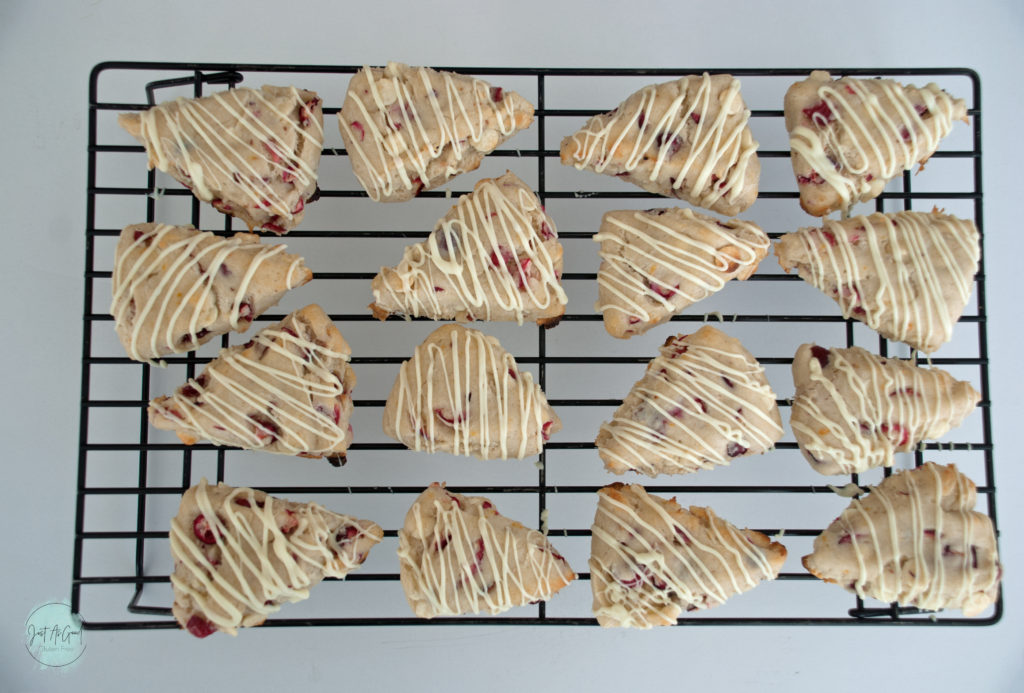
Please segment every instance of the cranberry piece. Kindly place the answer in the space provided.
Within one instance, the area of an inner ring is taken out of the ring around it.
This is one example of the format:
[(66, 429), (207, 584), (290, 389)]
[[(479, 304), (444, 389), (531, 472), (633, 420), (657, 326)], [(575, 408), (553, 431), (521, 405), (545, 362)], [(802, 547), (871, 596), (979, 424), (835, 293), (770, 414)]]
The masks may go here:
[(843, 545), (841, 544), (846, 544), (851, 543), (852, 539), (851, 535), (848, 532), (838, 539), (838, 544)]
[(680, 539), (684, 545), (688, 545), (692, 543), (692, 541), (687, 533), (684, 528), (680, 526), (675, 526), (675, 533)]
[(722, 378), (725, 384), (731, 389), (735, 387), (733, 382), (727, 377), (726, 376), (722, 376)]
[(291, 534), (298, 526), (300, 524), (293, 511), (286, 509), (285, 511), (286, 515), (284, 523), (281, 525), (280, 529), (283, 534)]
[(351, 121), (350, 125), (353, 131), (357, 133), (360, 141), (363, 141), (365, 137), (365, 131), (363, 125), (358, 121)]
[(641, 112), (638, 117), (637, 122), (637, 124), (638, 128), (642, 129), (644, 125), (645, 119), (645, 113)]
[(255, 413), (248, 416), (255, 424), (253, 431), (260, 443), (273, 443), (279, 436), (279, 430), (276, 424), (270, 418), (263, 414), (259, 413)]
[(313, 117), (313, 110), (320, 102), (320, 98), (316, 97), (304, 104), (300, 111), (300, 118), (299, 122), (302, 127), (308, 127)]
[(283, 160), (277, 150), (276, 143), (271, 140), (262, 142), (263, 147), (264, 147), (270, 156), (273, 163), (279, 163)]
[(209, 376), (204, 372), (199, 375), (195, 380), (199, 386), (204, 388), (208, 385)]
[(263, 229), (274, 233), (280, 235), (286, 233), (286, 229), (280, 225), (276, 223), (266, 223), (262, 225)]
[(542, 222), (540, 229), (540, 233), (542, 240), (546, 240), (556, 237), (550, 226), (547, 222)]
[(497, 250), (492, 250), (489, 257), (491, 264), (497, 268), (502, 268), (504, 263), (504, 268), (509, 271), (516, 266), (515, 257), (507, 247), (499, 246)]
[(293, 215), (298, 214), (303, 211), (305, 204), (304, 200), (300, 197), (297, 202), (296, 206), (291, 212)]
[(744, 454), (748, 452), (748, 448), (745, 447), (735, 442), (730, 442), (727, 446), (726, 453), (730, 458), (739, 456)]
[(480, 568), (485, 551), (484, 542), (483, 538), (481, 538), (476, 541), (475, 563), (470, 567), (470, 572), (473, 576), (478, 573)]
[(483, 509), (489, 509), (493, 508), (493, 505), (488, 501), (483, 501), (482, 506)]
[(879, 428), (883, 434), (887, 435), (896, 447), (906, 446), (909, 441), (909, 432), (903, 426), (898, 423), (882, 424)]
[(936, 535), (936, 533), (935, 529), (925, 529), (923, 532), (926, 537), (929, 537), (934, 539)]
[(490, 92), (490, 97), (493, 102), (501, 102), (503, 99), (503, 87), (491, 87)]
[(414, 187), (414, 196), (418, 196), (422, 191), (424, 189), (424, 185), (420, 177), (417, 176), (410, 181)]
[(694, 398), (696, 403), (700, 406), (702, 413), (708, 413), (708, 408), (705, 402), (700, 398)]
[(848, 85), (844, 85), (844, 87), (847, 93), (852, 95), (856, 94), (852, 87)]
[(667, 587), (667, 583), (656, 575), (650, 573), (650, 579), (651, 583), (656, 589), (661, 590), (665, 590)]
[(281, 330), (283, 333), (287, 334), (296, 339), (298, 339), (298, 335), (295, 331), (288, 327), (282, 327)]
[(239, 305), (238, 314), (238, 319), (251, 322), (253, 318), (253, 309), (251, 304), (247, 302), (243, 302)]
[(511, 368), (508, 369), (508, 374), (513, 380), (517, 380), (518, 378), (516, 372)]
[(869, 182), (874, 179), (874, 178), (873, 174), (869, 173), (865, 176), (865, 181), (868, 182)]
[(449, 543), (451, 539), (451, 535), (447, 533), (445, 537), (434, 542), (435, 551), (441, 552), (440, 551), (444, 550)]
[(655, 145), (661, 149), (665, 144), (666, 152), (666, 157), (671, 157), (679, 151), (682, 145), (681, 139), (675, 135), (669, 135), (669, 133), (659, 133), (655, 138)]
[(185, 397), (190, 399), (194, 399), (199, 398), (200, 392), (190, 385), (186, 384), (179, 390), (180, 394)]
[(806, 118), (810, 120), (820, 127), (823, 127), (833, 120), (834, 117), (827, 103), (823, 100), (818, 104), (812, 107), (807, 108), (802, 111)]
[(931, 114), (929, 110), (924, 104), (916, 104), (914, 107), (918, 115), (923, 118), (927, 117)]
[(975, 570), (978, 568), (978, 563), (977, 546), (973, 545), (970, 548), (972, 559), (972, 566)]
[(232, 206), (219, 198), (215, 198), (211, 201), (211, 205), (215, 208), (224, 213), (228, 213), (232, 210)]
[(243, 498), (237, 498), (233, 501), (238, 505), (244, 507), (251, 507), (250, 503), (247, 499)]
[(680, 407), (676, 406), (669, 410), (668, 415), (671, 418), (678, 419), (684, 414), (684, 410)]
[(825, 182), (823, 178), (817, 172), (812, 170), (810, 176), (806, 176), (798, 175), (797, 178), (799, 184), (822, 184)]
[(701, 115), (695, 112), (694, 112), (690, 114), (690, 116), (694, 123), (699, 124), (701, 119)]
[(217, 628), (209, 621), (197, 615), (192, 615), (185, 626), (189, 633), (198, 638), (204, 638), (216, 632)]
[(518, 283), (518, 288), (521, 292), (526, 289), (528, 284), (529, 278), (530, 266), (532, 262), (529, 258), (525, 258), (519, 262)]
[(546, 421), (541, 428), (541, 434), (544, 441), (548, 441), (550, 438), (550, 430), (553, 424), (553, 421)]
[(889, 396), (892, 397), (899, 395), (919, 396), (917, 392), (911, 387), (906, 387), (892, 392)]
[(828, 365), (830, 356), (829, 350), (817, 345), (813, 345), (810, 350), (812, 357), (818, 360), (823, 368)]
[(138, 230), (135, 230), (133, 234), (133, 240), (137, 241), (143, 236), (143, 232)]
[(625, 580), (619, 580), (620, 584), (629, 589), (632, 589), (637, 587), (643, 583), (643, 577), (640, 573), (635, 573), (631, 579)]
[(835, 247), (837, 244), (837, 240), (834, 233), (830, 230), (826, 229), (821, 231), (822, 234), (826, 239), (830, 246)]
[(203, 515), (199, 514), (195, 519), (193, 523), (193, 530), (195, 537), (205, 544), (212, 544), (216, 543), (216, 537), (212, 528)]
[(434, 410), (435, 416), (448, 426), (453, 427), (457, 423), (462, 423), (465, 419), (464, 415), (460, 415), (456, 417), (448, 417), (445, 413), (443, 409), (439, 408)]
[(655, 293), (663, 298), (668, 299), (675, 295), (680, 285), (676, 284), (671, 288), (663, 286), (656, 281), (649, 282), (649, 288)]
[(349, 525), (341, 529), (336, 533), (335, 538), (336, 543), (343, 546), (350, 542), (354, 538), (358, 535), (359, 531), (357, 527)]
[(640, 318), (635, 316), (630, 316), (628, 320), (628, 324), (632, 325), (641, 322)]
[(294, 174), (295, 170), (293, 166), (288, 165), (282, 173), (281, 177), (283, 182), (287, 183), (292, 181), (296, 178)]
[(333, 408), (333, 420), (336, 425), (340, 425), (341, 411), (341, 407), (339, 404), (335, 404)]

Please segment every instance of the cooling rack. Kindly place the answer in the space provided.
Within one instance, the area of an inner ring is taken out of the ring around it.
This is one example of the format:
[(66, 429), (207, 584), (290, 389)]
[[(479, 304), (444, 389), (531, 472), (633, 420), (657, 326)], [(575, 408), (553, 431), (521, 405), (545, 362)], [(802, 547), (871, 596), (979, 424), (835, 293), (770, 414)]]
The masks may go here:
[[(591, 441), (666, 337), (709, 321), (736, 337), (763, 363), (788, 421), (792, 353), (806, 340), (829, 346), (860, 345), (892, 357), (917, 358), (914, 352), (840, 316), (834, 303), (768, 259), (748, 282), (735, 282), (649, 334), (623, 342), (609, 338), (593, 308), (598, 260), (592, 237), (603, 213), (612, 208), (642, 208), (667, 202), (613, 179), (559, 165), (557, 143), (595, 112), (606, 110), (645, 84), (705, 71), (701, 68), (623, 69), (444, 68), (481, 77), (518, 91), (537, 106), (535, 124), (486, 158), (482, 168), (399, 206), (369, 202), (352, 173), (334, 119), (355, 66), (312, 66), (107, 62), (93, 68), (88, 89), (88, 165), (80, 435), (71, 606), (89, 630), (174, 628), (167, 529), (181, 493), (203, 476), (373, 519), (385, 527), (385, 539), (346, 581), (325, 580), (305, 602), (285, 606), (265, 626), (456, 625), (594, 625), (586, 567), (597, 489), (621, 478), (605, 473)], [(325, 134), (318, 202), (308, 206), (304, 225), (282, 239), (314, 269), (314, 281), (255, 322), (269, 325), (299, 306), (319, 301), (354, 348), (352, 365), (359, 377), (353, 419), (356, 435), (346, 467), (205, 445), (186, 446), (146, 423), (147, 400), (170, 391), (242, 335), (229, 335), (157, 368), (129, 361), (117, 341), (108, 311), (113, 250), (120, 228), (143, 220), (182, 223), (226, 233), (245, 229), (194, 199), (189, 191), (159, 172), (146, 171), (144, 150), (116, 126), (116, 115), (173, 98), (262, 83), (292, 84), (317, 90), (324, 100)], [(563, 281), (570, 300), (564, 321), (555, 329), (488, 323), (473, 325), (497, 337), (541, 383), (566, 426), (537, 458), (492, 463), (411, 452), (380, 433), (381, 410), (400, 363), (435, 325), (428, 321), (374, 320), (365, 306), (370, 301), (369, 282), (381, 265), (396, 263), (405, 244), (423, 238), (448, 207), (480, 177), (501, 174), (507, 167), (533, 186), (557, 223), (567, 259)], [(834, 492), (845, 484), (875, 484), (892, 469), (835, 479), (818, 475), (802, 460), (790, 430), (769, 454), (711, 471), (644, 483), (652, 493), (676, 496), (682, 504), (710, 505), (732, 522), (780, 537), (790, 552), (779, 578), (710, 611), (687, 613), (679, 625), (992, 625), (1002, 617), (1003, 597), (981, 617), (971, 619), (862, 600), (810, 576), (798, 563), (815, 537), (850, 501)], [(502, 513), (545, 530), (581, 577), (552, 600), (499, 615), (423, 620), (411, 617), (398, 581), (396, 531), (414, 497), (435, 479), (460, 492), (489, 495)], [(938, 206), (983, 225), (980, 79), (970, 69), (833, 69), (832, 74), (934, 82), (969, 101), (970, 126), (958, 124), (922, 173), (897, 178), (876, 201), (854, 208), (854, 213)], [(952, 460), (978, 484), (979, 507), (996, 521), (983, 258), (972, 299), (950, 343), (929, 360), (978, 388), (983, 400), (964, 426), (897, 458), (897, 468)], [(806, 69), (708, 69), (740, 77), (763, 167), (759, 201), (741, 217), (757, 221), (771, 236), (816, 223), (799, 209), (780, 106), (786, 87), (811, 72)]]

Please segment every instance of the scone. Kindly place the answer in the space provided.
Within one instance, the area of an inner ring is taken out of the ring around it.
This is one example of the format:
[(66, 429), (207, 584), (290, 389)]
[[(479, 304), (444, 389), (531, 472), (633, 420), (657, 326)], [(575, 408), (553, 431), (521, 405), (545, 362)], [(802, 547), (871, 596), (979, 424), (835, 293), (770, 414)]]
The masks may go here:
[(951, 130), (954, 119), (968, 122), (965, 101), (952, 97), (933, 83), (920, 88), (886, 79), (858, 79), (849, 77), (833, 80), (827, 71), (813, 71), (809, 78), (790, 87), (784, 101), (785, 123), (790, 136), (792, 166), (797, 179), (802, 209), (815, 216), (823, 216), (833, 211), (847, 209), (855, 203), (873, 199), (882, 192), (887, 182), (917, 163), (924, 164)]
[(660, 349), (660, 355), (650, 362), (642, 379), (635, 384), (610, 421), (601, 425), (596, 441), (599, 454), (607, 470), (616, 474), (633, 471), (654, 477), (660, 474), (683, 474), (727, 464), (736, 457), (764, 453), (782, 437), (781, 420), (774, 393), (768, 383), (763, 368), (739, 341), (710, 326), (705, 326), (693, 334), (670, 337)]
[(655, 194), (681, 199), (730, 217), (752, 206), (757, 196), (760, 166), (756, 153), (757, 147), (748, 124), (750, 113), (740, 95), (740, 81), (727, 74), (711, 75), (704, 73), (646, 87), (630, 96), (611, 112), (595, 115), (578, 132), (562, 140), (559, 154), (563, 164), (621, 178)]
[(576, 578), (575, 573), (542, 533), (502, 516), (488, 499), (449, 492), (440, 484), (434, 483), (418, 497), (407, 513), (403, 528), (398, 531), (401, 583), (411, 608), (420, 618), (476, 613), (498, 614), (514, 607), (548, 599)]
[(715, 515), (710, 508), (692, 507), (684, 510), (675, 500), (649, 495), (643, 486), (614, 483), (598, 491), (599, 498), (592, 533), (590, 579), (593, 595), (593, 611), (601, 627), (647, 628), (674, 624), (681, 612), (710, 608), (724, 603), (730, 596), (752, 589), (762, 581), (776, 579), (787, 555), (785, 547), (759, 532), (739, 529)]
[(127, 226), (122, 230), (115, 253), (111, 310), (119, 339), (130, 357), (138, 361), (152, 361), (170, 354), (190, 351), (218, 336), (231, 331), (246, 332), (254, 319), (276, 304), (287, 291), (310, 281), (313, 276), (301, 257), (285, 253), (285, 245), (263, 246), (256, 235), (241, 233), (225, 238), (187, 226), (144, 223)]
[(534, 107), (518, 94), (469, 76), (391, 62), (384, 68), (365, 67), (352, 77), (338, 120), (342, 137), (356, 176), (372, 200), (386, 202), (406, 201), (424, 190), (436, 189), (458, 174), (476, 169), (484, 157), (518, 131), (529, 127), (533, 119)]
[(529, 372), (520, 371), (512, 355), (503, 349), (497, 339), (458, 325), (450, 324), (436, 329), (416, 348), (414, 356), (403, 363), (385, 406), (383, 428), (385, 434), (398, 440), (412, 450), (449, 453), (487, 459), (523, 458), (539, 453), (550, 436), (561, 429), (561, 422)]
[(567, 297), (561, 286), (563, 249), (558, 240), (554, 222), (544, 211), (540, 201), (528, 186), (510, 171), (500, 178), (479, 180), (472, 192), (463, 196), (435, 226), (427, 240), (407, 247), (397, 267), (383, 268), (371, 283), (375, 301), (370, 307), (376, 317), (384, 319), (393, 314), (438, 319), (515, 321), (533, 320), (546, 326), (555, 325), (564, 313)]
[(375, 523), (328, 511), (315, 503), (300, 503), (274, 498), (261, 491), (248, 488), (235, 488), (221, 483), (211, 488), (204, 479), (184, 493), (177, 516), (171, 520), (170, 547), (175, 566), (171, 581), (174, 591), (173, 616), (193, 635), (201, 639), (219, 630), (236, 636), (238, 627), (258, 626), (284, 603), (301, 601), (309, 597), (309, 590), (325, 577), (342, 578), (362, 564), (371, 548), (381, 540), (384, 531)]
[(641, 211), (621, 210), (607, 212), (593, 240), (599, 243), (602, 262), (598, 271), (598, 311), (602, 312), (605, 329), (614, 337), (625, 338), (644, 333), (654, 326), (664, 323), (687, 307), (721, 289), (732, 278), (744, 280), (753, 274), (771, 244), (767, 236), (756, 224), (738, 219), (722, 221), (684, 209), (670, 208)]
[(979, 614), (996, 600), (1002, 571), (998, 558), (995, 533), (990, 517), (973, 510), (976, 503), (976, 485), (952, 465), (942, 466), (927, 461), (922, 467), (895, 474), (884, 480), (864, 498), (856, 499), (814, 542), (813, 553), (802, 558), (805, 568), (820, 579), (837, 584), (859, 596), (927, 610), (958, 608), (968, 617)]
[(980, 255), (980, 237), (973, 222), (935, 211), (928, 213), (904, 211), (855, 217), (842, 221), (823, 220), (822, 228), (805, 228), (782, 236), (774, 248), (780, 264), (787, 273), (795, 269), (800, 277), (834, 299), (841, 306), (843, 317), (859, 319), (886, 338), (904, 342), (925, 353), (932, 353), (952, 338), (952, 332), (970, 297)]
[(356, 378), (349, 364), (351, 349), (319, 305), (310, 305), (285, 317), (280, 323), (263, 329), (247, 343), (226, 348), (196, 377), (177, 389), (174, 395), (157, 397), (149, 403), (149, 420), (156, 428), (173, 431), (189, 446), (204, 438), (218, 445), (307, 457), (327, 457), (332, 464), (342, 464), (353, 436), (349, 421)]
[(167, 173), (191, 190), (197, 198), (246, 223), (250, 230), (257, 229), (283, 234), (298, 225), (303, 217), (305, 205), (316, 193), (317, 173), (323, 142), (322, 101), (315, 92), (295, 88), (265, 85), (258, 89), (242, 88), (228, 90), (197, 99), (181, 98), (161, 104), (141, 113), (123, 113), (118, 118), (119, 124), (146, 147), (149, 165)]
[(817, 345), (803, 344), (795, 354), (792, 369), (796, 392), (793, 402), (790, 425), (803, 454), (814, 469), (823, 474), (843, 474), (860, 473), (872, 468), (892, 466), (894, 452), (910, 452), (921, 440), (938, 438), (961, 423), (973, 411), (981, 396), (968, 382), (955, 380), (950, 374), (937, 368), (922, 368), (905, 361), (877, 356), (859, 347), (826, 349)]

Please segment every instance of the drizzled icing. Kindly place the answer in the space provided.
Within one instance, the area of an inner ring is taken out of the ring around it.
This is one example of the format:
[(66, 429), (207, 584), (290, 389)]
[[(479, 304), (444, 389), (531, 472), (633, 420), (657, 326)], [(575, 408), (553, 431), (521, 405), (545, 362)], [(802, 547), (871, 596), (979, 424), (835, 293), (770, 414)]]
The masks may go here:
[(219, 444), (278, 453), (317, 457), (343, 453), (350, 443), (352, 435), (348, 422), (355, 377), (348, 365), (350, 351), (319, 306), (310, 306), (288, 316), (279, 324), (263, 329), (249, 343), (226, 348), (196, 379), (191, 379), (172, 396), (155, 398), (150, 404), (150, 420), (156, 427), (174, 430), (189, 444), (200, 438)]
[(796, 392), (792, 410), (791, 427), (802, 450), (815, 470), (824, 474), (858, 473), (877, 466), (891, 467), (894, 452), (912, 451), (919, 440), (939, 437), (962, 421), (973, 409), (981, 396), (968, 383), (954, 380), (946, 371), (915, 367), (905, 362), (876, 356), (861, 348), (833, 349), (826, 352), (827, 366), (823, 366), (812, 350), (822, 348), (804, 344), (796, 354), (793, 367)]
[(928, 461), (920, 468), (902, 472), (884, 480), (865, 497), (853, 500), (850, 505), (814, 543), (814, 553), (804, 558), (804, 565), (817, 576), (831, 582), (839, 582), (848, 590), (862, 596), (924, 609), (962, 608), (966, 616), (976, 615), (995, 600), (1001, 570), (999, 566), (993, 527), (988, 517), (972, 510), (976, 501), (975, 485), (952, 465), (943, 467)]
[(495, 615), (517, 606), (548, 599), (576, 577), (565, 560), (540, 532), (501, 516), (488, 499), (451, 493), (435, 483), (420, 495), (407, 514), (403, 529), (398, 532), (401, 581), (410, 605), (418, 617), (429, 618), (436, 616), (486, 612)]
[(612, 112), (595, 116), (578, 132), (562, 141), (561, 162), (609, 175), (624, 176), (641, 187), (659, 194), (681, 197), (694, 204), (728, 214), (735, 214), (753, 204), (760, 168), (756, 156), (757, 142), (753, 140), (748, 125), (750, 113), (742, 99), (739, 80), (727, 75), (711, 76), (705, 73), (658, 85), (648, 86), (632, 95)]
[(372, 199), (388, 201), (408, 199), (423, 189), (434, 188), (455, 175), (476, 168), (482, 155), (490, 152), (506, 139), (532, 122), (533, 108), (515, 92), (505, 92), (484, 81), (461, 75), (391, 62), (383, 69), (366, 66), (352, 78), (339, 119), (339, 126), (357, 178)]
[(726, 464), (734, 457), (764, 452), (782, 437), (781, 421), (773, 393), (765, 377), (763, 368), (738, 342), (709, 325), (692, 335), (672, 337), (660, 349), (661, 354), (651, 361), (643, 378), (636, 383), (609, 423), (603, 423), (595, 443), (607, 469), (618, 475), (630, 470), (649, 475), (687, 473)]
[(414, 450), (438, 451), (489, 459), (523, 458), (538, 453), (549, 436), (561, 428), (561, 423), (530, 373), (519, 370), (513, 357), (501, 347), (497, 339), (458, 325), (446, 325), (433, 332), (416, 350), (413, 358), (403, 363), (386, 405), (384, 416), (384, 432)]
[(168, 354), (188, 351), (229, 330), (244, 331), (258, 315), (277, 302), (284, 292), (307, 282), (311, 276), (301, 257), (285, 254), (285, 245), (261, 246), (256, 236), (245, 234), (224, 238), (192, 228), (159, 224), (139, 224), (126, 227), (122, 232), (117, 249), (112, 277), (112, 299), (111, 308), (122, 343), (131, 359), (146, 361)]
[[(305, 199), (315, 189), (318, 163), (323, 140), (322, 114), (316, 93), (289, 88), (265, 86), (258, 90), (245, 88), (223, 91), (198, 99), (181, 98), (137, 114), (138, 139), (146, 146), (151, 165), (176, 177), (201, 200), (213, 203), (221, 211), (240, 217), (252, 226), (262, 226), (281, 234), (295, 225), (301, 217)], [(132, 116), (123, 123), (129, 130)]]
[[(307, 599), (310, 588), (326, 577), (342, 578), (361, 564), (370, 548), (382, 538), (382, 529), (374, 523), (327, 511), (315, 503), (290, 503), (249, 488), (233, 488), (220, 483), (211, 490), (205, 479), (185, 493), (178, 516), (171, 520), (170, 545), (176, 568), (170, 579), (175, 592), (175, 615), (184, 626), (194, 613), (234, 636), (238, 627), (261, 624), (266, 616), (279, 610), (281, 604)], [(208, 533), (208, 540), (201, 540), (199, 526)]]
[(825, 220), (822, 228), (805, 228), (783, 236), (775, 248), (781, 265), (787, 272), (795, 267), (801, 277), (839, 302), (844, 317), (859, 319), (887, 338), (902, 341), (926, 353), (932, 353), (952, 337), (953, 328), (969, 299), (980, 254), (978, 231), (972, 222), (936, 212), (928, 213), (905, 211), (856, 217), (841, 222)]
[[(917, 162), (923, 162), (935, 152), (940, 141), (950, 132), (954, 118), (966, 119), (964, 100), (954, 99), (933, 83), (921, 88), (905, 86), (891, 80), (864, 80), (849, 78), (832, 81), (827, 72), (815, 71), (807, 81), (793, 86), (787, 102), (787, 124), (790, 130), (790, 145), (798, 175), (805, 164), (812, 169), (805, 184), (828, 185), (838, 196), (839, 204), (829, 205), (830, 209), (845, 209), (855, 202), (873, 199), (881, 192), (886, 182)], [(817, 85), (812, 95), (808, 90)]]
[(602, 626), (643, 628), (674, 623), (682, 610), (704, 609), (722, 604), (732, 595), (752, 589), (762, 580), (776, 578), (786, 553), (781, 544), (772, 543), (764, 535), (748, 530), (740, 530), (718, 517), (708, 508), (683, 509), (674, 501), (648, 495), (641, 485), (617, 485), (600, 490), (592, 534), (592, 546), (590, 562), (594, 614)]
[(462, 196), (425, 241), (407, 247), (399, 265), (394, 268), (383, 268), (374, 281), (375, 311), (444, 319), (457, 317), (490, 320), (515, 320), (521, 325), (526, 318), (542, 318), (561, 315), (568, 298), (560, 284), (562, 252), (553, 220), (545, 214), (538, 199), (525, 183), (510, 172), (499, 178), (481, 180), (470, 194)]
[(604, 215), (600, 231), (592, 239), (600, 244), (601, 266), (598, 271), (599, 301), (596, 309), (605, 314), (605, 325), (614, 336), (638, 334), (669, 319), (671, 315), (723, 288), (726, 282), (735, 277), (745, 279), (753, 273), (770, 245), (769, 239), (755, 224), (735, 219), (724, 222), (684, 209), (658, 209), (643, 211), (612, 211)]

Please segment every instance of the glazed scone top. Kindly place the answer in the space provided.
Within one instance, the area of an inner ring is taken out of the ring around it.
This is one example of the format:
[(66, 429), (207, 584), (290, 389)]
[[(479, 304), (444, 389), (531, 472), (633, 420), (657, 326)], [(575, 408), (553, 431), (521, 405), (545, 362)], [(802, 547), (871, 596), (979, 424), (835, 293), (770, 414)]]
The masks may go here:
[[(801, 185), (801, 204), (808, 213), (820, 216), (878, 196), (888, 181), (917, 162), (924, 163), (936, 150), (940, 142), (950, 131), (954, 119), (966, 120), (966, 105), (962, 99), (954, 99), (932, 82), (921, 89), (885, 79), (859, 79), (848, 77), (833, 81), (827, 71), (814, 71), (807, 80), (793, 85), (787, 93), (785, 114), (795, 170)], [(819, 186), (829, 186), (829, 197), (814, 189)]]
[(926, 353), (932, 353), (952, 337), (953, 329), (970, 297), (980, 255), (979, 233), (973, 222), (937, 212), (902, 211), (894, 213), (876, 213), (840, 221), (824, 220), (821, 228), (804, 228), (781, 237), (776, 246), (776, 253), (785, 272), (795, 268), (800, 276), (838, 302), (845, 318), (857, 318), (887, 338), (904, 342)]
[(316, 93), (295, 88), (265, 85), (259, 89), (243, 88), (226, 90), (198, 99), (177, 98), (137, 114), (122, 114), (118, 122), (146, 147), (150, 166), (167, 172), (189, 187), (199, 199), (208, 202), (221, 211), (239, 217), (249, 225), (284, 234), (301, 220), (306, 200), (314, 193), (323, 139), (322, 106)]
[(512, 355), (503, 349), (496, 338), (459, 325), (450, 324), (438, 328), (417, 347), (414, 356), (403, 364), (386, 404), (383, 424), (385, 434), (396, 438), (414, 450), (440, 451), (486, 459), (522, 458), (540, 452), (545, 441), (561, 428), (561, 422), (530, 373), (519, 369)]
[(786, 556), (786, 548), (758, 532), (739, 529), (718, 517), (708, 508), (683, 509), (675, 501), (648, 494), (643, 486), (617, 484), (601, 488), (592, 533), (592, 547), (590, 563), (594, 613), (601, 626), (644, 628), (675, 623), (682, 610), (704, 609), (722, 604), (731, 596), (751, 589), (763, 580), (776, 578)]
[(171, 396), (155, 398), (150, 404), (150, 421), (156, 427), (175, 431), (188, 445), (204, 438), (216, 444), (277, 453), (314, 457), (342, 455), (351, 442), (352, 434), (348, 421), (352, 406), (351, 395), (356, 379), (349, 365), (351, 349), (319, 306), (311, 305), (289, 315), (278, 324), (264, 328), (247, 343), (226, 348), (197, 378), (191, 379)]
[(727, 215), (739, 214), (756, 200), (760, 167), (756, 156), (757, 142), (753, 140), (748, 124), (750, 113), (742, 99), (739, 80), (729, 75), (704, 74), (681, 77), (674, 81), (645, 87), (632, 95), (612, 112), (595, 115), (578, 133), (564, 139), (561, 145), (561, 161), (581, 169), (588, 168), (600, 173), (625, 177), (644, 188), (659, 194), (680, 197), (694, 204)]
[(401, 566), (401, 580), (410, 604), (418, 617), (429, 618), (436, 616), (486, 612), (495, 614), (539, 600), (547, 600), (576, 577), (569, 565), (542, 533), (500, 515), (489, 499), (451, 493), (435, 482), (419, 496), (409, 510), (399, 536), (398, 554)]
[(844, 474), (859, 473), (878, 466), (891, 467), (894, 452), (909, 452), (920, 440), (937, 438), (963, 421), (981, 398), (967, 381), (957, 381), (948, 373), (937, 368), (925, 369), (900, 360), (883, 358), (858, 347), (829, 349), (804, 343), (798, 350), (792, 363), (796, 389), (791, 418), (791, 427), (803, 453), (815, 470), (823, 474)]
[(261, 624), (268, 614), (278, 611), (281, 603), (301, 601), (309, 596), (308, 590), (325, 576), (342, 578), (362, 563), (370, 547), (380, 541), (384, 533), (376, 524), (327, 511), (316, 503), (292, 503), (249, 488), (233, 488), (222, 483), (210, 488), (204, 478), (184, 494), (179, 513), (170, 523), (170, 547), (176, 566), (170, 579), (175, 591), (175, 616), (196, 636), (203, 637), (211, 632), (210, 623), (217, 629), (234, 635), (238, 627)]
[(399, 201), (411, 198), (422, 190), (436, 187), (455, 175), (477, 167), (481, 158), (518, 130), (528, 127), (533, 119), (533, 107), (518, 94), (465, 75), (389, 62), (385, 68), (365, 67), (352, 78), (339, 118), (339, 126), (353, 164), (353, 170), (372, 200)]
[(695, 334), (670, 337), (660, 349), (660, 355), (650, 362), (642, 379), (635, 384), (609, 423), (602, 423), (596, 442), (599, 454), (608, 470), (617, 474), (634, 471), (650, 476), (688, 473), (727, 464), (736, 457), (764, 452), (783, 436), (781, 420), (775, 398), (762, 367), (739, 341), (710, 326), (704, 326)]
[(561, 316), (568, 299), (561, 285), (562, 252), (554, 222), (544, 211), (538, 198), (524, 182), (509, 171), (500, 177), (478, 181), (472, 192), (461, 197), (425, 241), (407, 247), (398, 266), (394, 268), (383, 268), (373, 283), (375, 313), (394, 313), (443, 319), (515, 320), (521, 325), (526, 318), (539, 319)]
[(967, 617), (978, 614), (996, 600), (1001, 573), (993, 525), (989, 517), (973, 509), (976, 503), (976, 485), (951, 464), (944, 467), (928, 461), (923, 466), (892, 475), (871, 490), (866, 497), (857, 499), (814, 541), (814, 552), (802, 559), (806, 568), (821, 579), (839, 584), (858, 595), (925, 609), (961, 608)]
[(130, 357), (139, 361), (149, 361), (168, 354), (188, 351), (228, 330), (245, 331), (256, 317), (275, 303), (283, 292), (307, 282), (313, 277), (300, 256), (286, 254), (284, 245), (261, 245), (257, 235), (241, 233), (225, 238), (186, 227), (149, 223), (128, 226), (123, 230), (117, 246), (112, 277), (112, 312), (120, 339)]
[(754, 272), (770, 245), (767, 235), (755, 224), (735, 218), (725, 222), (686, 209), (670, 208), (640, 211), (618, 210), (605, 213), (599, 232), (592, 239), (600, 244), (601, 267), (598, 272), (599, 300), (596, 309), (603, 313), (606, 328), (614, 337), (625, 337), (640, 334), (670, 318), (673, 314), (719, 290), (731, 279), (746, 279)]

